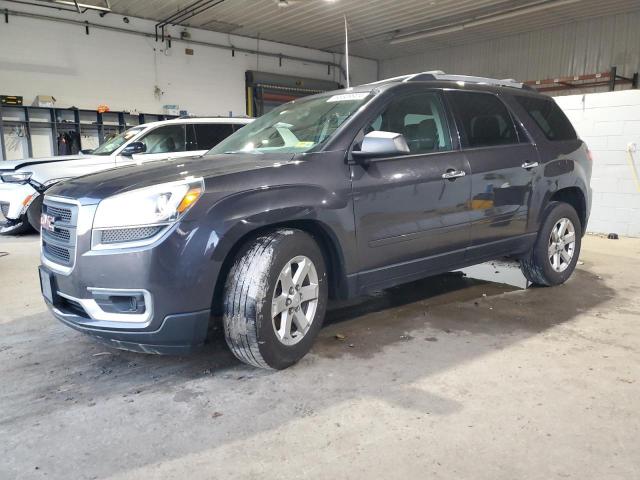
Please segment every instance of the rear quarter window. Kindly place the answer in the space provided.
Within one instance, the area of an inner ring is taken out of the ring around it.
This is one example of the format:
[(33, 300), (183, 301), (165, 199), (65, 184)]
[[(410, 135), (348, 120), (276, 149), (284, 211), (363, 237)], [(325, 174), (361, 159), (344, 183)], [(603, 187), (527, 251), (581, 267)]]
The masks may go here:
[(577, 135), (572, 125), (558, 105), (550, 98), (543, 98), (516, 96), (516, 101), (522, 106), (548, 139), (552, 141), (556, 141), (573, 140), (577, 139)]

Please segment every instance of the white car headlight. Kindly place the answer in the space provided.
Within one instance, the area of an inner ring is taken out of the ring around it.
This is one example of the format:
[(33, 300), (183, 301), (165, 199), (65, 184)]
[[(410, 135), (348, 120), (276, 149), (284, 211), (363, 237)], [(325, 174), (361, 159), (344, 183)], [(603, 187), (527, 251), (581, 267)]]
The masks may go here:
[(13, 172), (9, 173), (5, 173), (0, 176), (3, 182), (10, 183), (19, 183), (23, 184), (28, 182), (32, 176), (32, 172)]
[(202, 179), (180, 181), (151, 186), (112, 196), (101, 201), (97, 208), (93, 225), (93, 229), (101, 229), (168, 224), (177, 220), (199, 199), (204, 191), (204, 183)]

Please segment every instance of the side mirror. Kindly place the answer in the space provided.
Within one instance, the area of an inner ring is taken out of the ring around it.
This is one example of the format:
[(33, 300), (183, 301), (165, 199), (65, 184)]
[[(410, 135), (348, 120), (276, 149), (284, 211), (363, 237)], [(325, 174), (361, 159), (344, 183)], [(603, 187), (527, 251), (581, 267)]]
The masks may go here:
[(121, 152), (121, 155), (126, 156), (131, 156), (135, 154), (138, 154), (146, 152), (146, 145), (142, 142), (133, 142), (125, 147)]
[(373, 159), (383, 157), (389, 157), (409, 154), (410, 150), (407, 144), (406, 140), (402, 134), (398, 133), (382, 131), (373, 131), (364, 136), (360, 151), (352, 151), (352, 155), (354, 159)]
[(92, 154), (93, 150), (94, 149), (84, 149), (79, 152), (83, 153), (81, 154), (88, 155)]

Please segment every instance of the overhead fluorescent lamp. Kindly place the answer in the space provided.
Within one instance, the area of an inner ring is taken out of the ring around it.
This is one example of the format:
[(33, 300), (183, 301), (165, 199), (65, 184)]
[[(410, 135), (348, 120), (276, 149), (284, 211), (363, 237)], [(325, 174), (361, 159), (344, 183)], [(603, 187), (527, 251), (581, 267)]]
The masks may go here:
[(470, 28), (498, 21), (533, 13), (552, 8), (574, 3), (581, 1), (579, 0), (553, 0), (540, 3), (507, 12), (480, 18), (459, 24), (455, 25), (449, 25), (444, 27), (398, 36), (390, 40), (390, 44), (399, 44), (461, 31)]
[(81, 3), (71, 0), (53, 0), (52, 4), (53, 3), (72, 6), (79, 10), (82, 9), (95, 10), (105, 12), (112, 12), (109, 4), (109, 0), (104, 0), (105, 6)]

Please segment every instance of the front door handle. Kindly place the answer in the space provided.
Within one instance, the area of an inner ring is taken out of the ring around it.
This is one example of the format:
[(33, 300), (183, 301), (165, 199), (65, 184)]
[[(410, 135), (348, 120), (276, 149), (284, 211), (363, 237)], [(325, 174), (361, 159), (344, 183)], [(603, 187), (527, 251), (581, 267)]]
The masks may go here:
[(466, 175), (465, 171), (450, 169), (441, 175), (443, 179), (454, 180), (459, 177), (462, 177)]
[(532, 162), (528, 163), (524, 163), (520, 166), (523, 168), (529, 170), (527, 169), (531, 169), (536, 167), (540, 164), (537, 162)]

